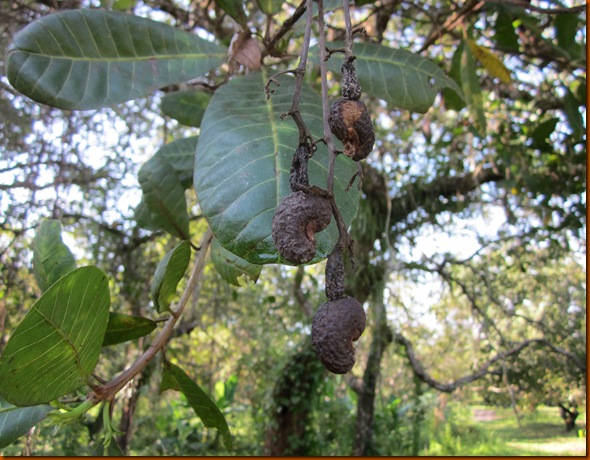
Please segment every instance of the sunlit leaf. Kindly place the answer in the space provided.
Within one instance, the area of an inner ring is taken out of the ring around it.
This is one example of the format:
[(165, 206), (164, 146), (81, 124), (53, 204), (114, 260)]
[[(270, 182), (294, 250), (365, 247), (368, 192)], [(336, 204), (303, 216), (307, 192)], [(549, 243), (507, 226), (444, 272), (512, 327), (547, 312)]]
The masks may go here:
[(222, 436), (226, 448), (231, 449), (232, 445), (232, 440), (229, 428), (224, 416), (209, 396), (179, 367), (167, 361), (164, 364), (164, 371), (160, 391), (161, 392), (171, 389), (183, 393), (186, 397), (189, 404), (206, 427), (211, 428), (216, 428)]
[(477, 44), (472, 39), (467, 39), (466, 41), (474, 57), (484, 66), (491, 76), (499, 78), (501, 82), (508, 84), (511, 82), (510, 72), (499, 58), (488, 49)]
[(257, 0), (257, 3), (261, 11), (265, 13), (270, 15), (278, 13), (282, 9), (283, 1), (281, 0)]
[(162, 98), (161, 109), (164, 114), (179, 121), (183, 125), (196, 127), (200, 126), (201, 121), (206, 108), (211, 98), (211, 95), (202, 91), (187, 90), (185, 91), (179, 91), (168, 94)]
[[(253, 264), (260, 264), (281, 262), (271, 236), (272, 218), (276, 207), (284, 197), (290, 193), (289, 174), (293, 155), (298, 145), (298, 132), (293, 120), (280, 117), (291, 108), (295, 80), (289, 76), (282, 77), (278, 88), (267, 101), (264, 89), (268, 76), (262, 72), (252, 72), (248, 76), (235, 78), (215, 92), (203, 119), (196, 154), (194, 184), (201, 209), (215, 236), (226, 249)], [(359, 192), (354, 185), (349, 192), (345, 191), (350, 179), (357, 171), (356, 164), (341, 154), (337, 157), (335, 180), (335, 197), (346, 223), (350, 223), (356, 214)], [(323, 137), (321, 101), (319, 95), (307, 85), (303, 88), (300, 108), (302, 116), (315, 138)], [(309, 166), (310, 184), (326, 188), (328, 159), (325, 146), (321, 142)], [(327, 257), (339, 237), (336, 225), (333, 220), (329, 228), (316, 235), (318, 252), (315, 262)]]
[(49, 287), (65, 274), (76, 268), (76, 262), (74, 257), (68, 246), (64, 244), (61, 236), (62, 230), (62, 226), (58, 221), (52, 220), (48, 220), (42, 222), (36, 230), (34, 242), (33, 261), (33, 272), (39, 288), (42, 292), (46, 291)]
[(0, 359), (0, 393), (8, 402), (20, 406), (30, 406), (46, 403), (71, 392), (84, 384), (96, 365), (100, 351), (109, 316), (110, 297), (107, 277), (99, 268), (89, 266), (77, 269), (67, 274), (50, 287), (30, 309), (25, 317), (15, 329), (6, 346)]
[(217, 271), (224, 280), (233, 285), (240, 286), (239, 277), (244, 275), (256, 282), (261, 272), (262, 266), (252, 264), (232, 253), (219, 244), (218, 240), (214, 240), (211, 249), (211, 257)]
[(191, 250), (189, 241), (183, 241), (165, 255), (158, 265), (155, 272), (151, 285), (151, 295), (158, 312), (162, 313), (168, 308), (176, 293), (177, 285), (183, 277), (190, 261)]
[[(391, 106), (423, 113), (431, 107), (437, 94), (443, 89), (448, 87), (461, 95), (461, 90), (452, 78), (448, 77), (440, 67), (430, 60), (405, 50), (390, 48), (382, 45), (371, 43), (356, 43), (354, 47), (354, 53), (357, 57), (355, 63), (358, 78), (364, 92), (384, 100)], [(328, 68), (339, 75), (343, 59), (342, 54), (333, 54), (328, 63)], [(328, 43), (329, 48), (342, 48), (342, 43)], [(318, 62), (318, 50), (315, 46), (313, 50), (314, 60)]]
[(45, 418), (46, 414), (54, 409), (51, 405), (40, 405), (29, 407), (17, 407), (0, 398), (0, 449), (7, 446), (26, 433), (32, 427)]
[(155, 224), (160, 228), (173, 235), (183, 239), (189, 239), (189, 219), (184, 191), (179, 176), (172, 166), (163, 156), (154, 155), (139, 169), (138, 178), (143, 194), (143, 201), (149, 212), (149, 216), (143, 219), (151, 225)]
[(155, 90), (168, 85), (183, 82), (204, 74), (226, 60), (226, 50), (193, 34), (179, 30), (163, 23), (119, 12), (95, 9), (67, 10), (45, 16), (33, 22), (17, 33), (7, 51), (7, 75), (10, 82), (18, 91), (39, 102), (63, 109), (94, 109), (149, 95)]
[(110, 312), (108, 322), (103, 341), (102, 346), (106, 346), (129, 341), (148, 335), (156, 328), (157, 324), (153, 321), (147, 318), (118, 313)]

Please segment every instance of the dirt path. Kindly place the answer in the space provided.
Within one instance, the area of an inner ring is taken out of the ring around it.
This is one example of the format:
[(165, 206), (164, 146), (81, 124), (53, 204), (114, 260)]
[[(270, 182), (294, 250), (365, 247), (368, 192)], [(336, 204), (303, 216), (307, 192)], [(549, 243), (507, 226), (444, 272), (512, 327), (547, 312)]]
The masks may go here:
[(497, 419), (496, 410), (479, 409), (473, 409), (473, 417), (475, 421), (491, 421)]

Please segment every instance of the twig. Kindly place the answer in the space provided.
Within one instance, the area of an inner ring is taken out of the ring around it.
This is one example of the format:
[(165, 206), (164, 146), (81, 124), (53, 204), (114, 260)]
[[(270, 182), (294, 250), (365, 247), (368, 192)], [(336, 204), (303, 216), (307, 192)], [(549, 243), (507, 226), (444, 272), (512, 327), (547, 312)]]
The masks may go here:
[(329, 160), (327, 184), (328, 193), (333, 194), (334, 175), (336, 152), (329, 123), (328, 83), (327, 79), (326, 58), (327, 54), (325, 36), (325, 27), (323, 13), (323, 0), (318, 0), (318, 17), (319, 31), (318, 44), (320, 52), (321, 91), (323, 115), (323, 129), (324, 141), (328, 150)]
[(102, 401), (111, 400), (115, 395), (119, 391), (144, 369), (155, 356), (159, 350), (163, 348), (167, 342), (178, 320), (190, 298), (202, 275), (205, 264), (206, 256), (213, 236), (211, 230), (208, 229), (201, 241), (200, 248), (195, 264), (182, 296), (175, 309), (171, 309), (171, 315), (168, 319), (160, 332), (155, 338), (149, 348), (128, 368), (105, 385), (97, 388), (88, 394), (87, 399), (92, 400), (95, 405)]
[(279, 40), (283, 38), (284, 35), (292, 29), (295, 24), (301, 17), (307, 8), (307, 0), (303, 0), (297, 8), (291, 17), (285, 21), (279, 29), (268, 42), (266, 45), (266, 53), (272, 55), (275, 47)]

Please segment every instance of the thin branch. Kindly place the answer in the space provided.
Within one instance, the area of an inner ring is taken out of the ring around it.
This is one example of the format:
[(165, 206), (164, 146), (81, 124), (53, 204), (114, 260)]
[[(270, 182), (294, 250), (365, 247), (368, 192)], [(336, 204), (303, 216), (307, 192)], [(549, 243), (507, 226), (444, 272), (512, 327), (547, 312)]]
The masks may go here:
[(87, 398), (97, 404), (105, 400), (111, 400), (115, 395), (119, 391), (144, 369), (155, 356), (159, 350), (163, 348), (169, 339), (176, 324), (193, 293), (201, 278), (205, 264), (207, 252), (213, 237), (210, 229), (208, 229), (201, 241), (200, 248), (193, 270), (187, 283), (182, 296), (175, 309), (171, 311), (171, 315), (148, 349), (128, 368), (109, 382), (103, 386), (96, 388), (88, 394)]
[(522, 7), (523, 9), (532, 11), (543, 14), (570, 14), (581, 13), (585, 11), (587, 7), (587, 4), (570, 7), (558, 8), (544, 8), (531, 4), (530, 0), (529, 1), (521, 0), (485, 0), (486, 3), (499, 4), (510, 4), (516, 6)]
[(526, 340), (506, 351), (497, 354), (482, 365), (474, 372), (448, 383), (443, 383), (433, 378), (424, 368), (415, 353), (412, 343), (399, 332), (394, 334), (394, 341), (404, 347), (411, 366), (416, 376), (425, 383), (431, 387), (443, 392), (449, 393), (467, 384), (477, 380), (492, 372), (489, 369), (492, 365), (513, 355), (517, 355), (523, 350), (529, 346), (534, 344), (538, 344), (547, 346), (555, 352), (563, 355), (574, 361), (579, 368), (585, 372), (586, 368), (585, 364), (581, 363), (579, 359), (564, 350), (558, 348), (545, 339), (532, 339)]
[(319, 31), (318, 44), (320, 52), (321, 91), (322, 98), (323, 120), (323, 129), (324, 141), (328, 150), (329, 161), (327, 185), (328, 193), (333, 194), (334, 175), (336, 151), (329, 123), (329, 112), (328, 85), (326, 64), (327, 56), (324, 19), (323, 14), (323, 0), (318, 0), (318, 19)]
[(279, 29), (270, 39), (266, 45), (266, 50), (264, 54), (268, 54), (272, 55), (278, 42), (292, 29), (295, 24), (301, 17), (307, 8), (307, 0), (303, 0), (297, 8), (291, 17), (284, 22)]

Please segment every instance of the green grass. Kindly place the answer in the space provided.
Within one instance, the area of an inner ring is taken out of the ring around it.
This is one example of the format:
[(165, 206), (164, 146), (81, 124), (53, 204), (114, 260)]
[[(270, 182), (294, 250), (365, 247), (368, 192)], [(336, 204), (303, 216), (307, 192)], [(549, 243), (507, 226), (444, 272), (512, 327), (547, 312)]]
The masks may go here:
[[(472, 405), (461, 409), (454, 408), (443, 425), (438, 427), (430, 441), (430, 445), (423, 455), (502, 456), (586, 456), (586, 415), (584, 411), (577, 419), (576, 428), (571, 432), (566, 432), (557, 407), (539, 407), (534, 412), (522, 414), (520, 429), (514, 413), (511, 409)], [(493, 420), (476, 420), (473, 414), (475, 410), (493, 411)], [(582, 430), (582, 438), (578, 430)]]

